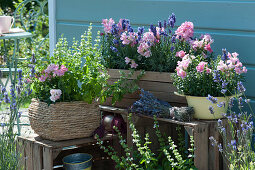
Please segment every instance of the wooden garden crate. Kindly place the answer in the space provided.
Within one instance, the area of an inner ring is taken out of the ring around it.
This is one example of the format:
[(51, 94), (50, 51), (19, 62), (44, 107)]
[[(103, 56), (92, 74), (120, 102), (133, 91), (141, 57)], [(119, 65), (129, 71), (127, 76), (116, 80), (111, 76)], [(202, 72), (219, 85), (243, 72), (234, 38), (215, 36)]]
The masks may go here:
[[(208, 121), (202, 120), (197, 120), (190, 122), (183, 122), (169, 119), (157, 118), (159, 122), (161, 132), (165, 132), (166, 135), (172, 137), (175, 142), (178, 135), (176, 131), (176, 127), (178, 126), (182, 127), (183, 131), (186, 131), (186, 140), (189, 141), (189, 137), (191, 134), (194, 138), (194, 142), (196, 150), (195, 151), (195, 160), (194, 158), (195, 166), (200, 170), (218, 170), (223, 169), (223, 160), (217, 148), (212, 146), (208, 138), (213, 135), (216, 140), (221, 140), (217, 128), (217, 120)], [(154, 121), (152, 117), (141, 115), (133, 115), (133, 119), (135, 126), (139, 132), (141, 138), (144, 138), (145, 134), (149, 132), (149, 138), (152, 143), (150, 147), (153, 151), (157, 151), (159, 144), (153, 128), (153, 123)], [(125, 109), (118, 108), (106, 106), (100, 106), (100, 109), (104, 112), (109, 112), (117, 114), (121, 114), (126, 121), (127, 119), (128, 111)], [(134, 146), (133, 145), (131, 133), (131, 129), (127, 128), (127, 142), (130, 147)], [(127, 125), (129, 128), (129, 124), (127, 120)]]
[[(184, 97), (178, 96), (173, 93), (178, 90), (173, 86), (173, 81), (171, 77), (171, 73), (161, 72), (156, 72), (146, 71), (138, 83), (138, 86), (146, 91), (150, 91), (154, 96), (161, 100), (162, 100), (166, 101), (175, 106), (186, 105), (186, 98)], [(116, 103), (115, 106), (116, 107), (122, 108), (126, 108), (130, 106), (141, 97), (139, 97), (139, 92), (137, 91), (136, 93), (130, 94), (125, 95), (122, 101)], [(116, 82), (120, 77), (120, 71), (119, 69), (110, 69), (109, 68), (108, 73), (110, 76), (109, 82), (112, 83)], [(137, 77), (140, 73), (140, 71), (136, 71), (132, 77), (131, 76), (130, 80), (133, 80), (137, 78)], [(110, 96), (104, 104), (105, 105), (111, 106), (111, 102), (112, 98)], [(130, 70), (121, 70), (122, 71), (126, 74), (128, 74)]]
[[(99, 147), (96, 143), (95, 139), (91, 138), (85, 138), (69, 140), (56, 142), (43, 139), (36, 135), (34, 135), (30, 137), (25, 137), (19, 136), (17, 140), (17, 151), (22, 155), (19, 159), (19, 168), (27, 170), (52, 170), (54, 166), (59, 165), (61, 166), (63, 157), (74, 153), (88, 153), (92, 155), (94, 162), (92, 167), (96, 170), (101, 169), (99, 170), (104, 170), (113, 169), (114, 165), (113, 161), (109, 159), (107, 155)], [(115, 144), (115, 136), (109, 135), (101, 139), (106, 141), (110, 144)]]

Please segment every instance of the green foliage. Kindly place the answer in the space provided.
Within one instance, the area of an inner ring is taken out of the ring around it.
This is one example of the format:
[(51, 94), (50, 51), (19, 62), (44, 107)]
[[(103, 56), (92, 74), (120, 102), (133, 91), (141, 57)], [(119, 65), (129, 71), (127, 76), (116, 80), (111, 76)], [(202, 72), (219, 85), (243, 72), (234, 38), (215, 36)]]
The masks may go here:
[[(33, 88), (37, 97), (43, 101), (49, 102), (50, 89), (62, 89), (62, 95), (60, 101), (68, 101), (81, 100), (90, 103), (94, 100), (98, 98), (104, 99), (103, 90), (106, 86), (107, 82), (107, 76), (106, 72), (104, 68), (100, 63), (101, 56), (101, 52), (99, 48), (99, 44), (100, 40), (98, 36), (95, 40), (95, 44), (93, 46), (92, 37), (92, 26), (89, 26), (88, 31), (84, 33), (81, 37), (80, 43), (74, 40), (72, 45), (70, 48), (65, 38), (61, 38), (58, 42), (54, 51), (54, 55), (45, 57), (45, 61), (41, 60), (36, 64), (37, 68), (36, 79), (34, 79), (34, 84)], [(44, 81), (40, 81), (38, 77), (42, 76), (43, 71), (47, 68), (49, 64), (63, 65), (69, 70), (63, 75), (65, 76), (49, 78)]]
[[(113, 128), (117, 131), (120, 143), (126, 154), (122, 156), (117, 155), (119, 154), (110, 146), (107, 147), (103, 145), (103, 141), (97, 138), (99, 146), (116, 162), (116, 169), (126, 169), (131, 170), (135, 169), (144, 170), (152, 170), (156, 169), (158, 170), (181, 169), (195, 169), (193, 160), (194, 156), (194, 141), (192, 136), (190, 142), (192, 147), (188, 150), (190, 154), (184, 153), (186, 154), (180, 154), (180, 150), (184, 149), (178, 149), (171, 137), (168, 137), (168, 140), (165, 140), (159, 129), (159, 123), (154, 116), (154, 126), (156, 135), (157, 135), (160, 146), (159, 154), (153, 153), (149, 147), (151, 143), (149, 140), (149, 135), (147, 134), (145, 135), (144, 142), (142, 142), (141, 138), (132, 121), (131, 113), (129, 116), (130, 128), (132, 131), (133, 142), (136, 146), (137, 150), (134, 150), (134, 148), (129, 148), (118, 129), (115, 127)], [(180, 145), (178, 148), (182, 147)]]

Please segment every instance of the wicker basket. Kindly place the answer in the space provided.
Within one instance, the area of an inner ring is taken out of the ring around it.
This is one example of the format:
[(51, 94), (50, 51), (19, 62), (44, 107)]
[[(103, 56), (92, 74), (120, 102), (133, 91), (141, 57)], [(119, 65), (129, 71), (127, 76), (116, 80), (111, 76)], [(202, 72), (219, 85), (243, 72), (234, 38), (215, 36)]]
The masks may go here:
[(87, 137), (91, 136), (93, 132), (100, 124), (100, 113), (99, 108), (97, 103), (88, 104), (84, 102), (62, 102), (54, 104), (48, 105), (47, 103), (38, 101), (37, 99), (32, 99), (32, 102), (29, 108), (29, 115), (30, 123), (32, 128), (37, 134), (43, 138), (55, 141), (65, 140), (79, 138)]

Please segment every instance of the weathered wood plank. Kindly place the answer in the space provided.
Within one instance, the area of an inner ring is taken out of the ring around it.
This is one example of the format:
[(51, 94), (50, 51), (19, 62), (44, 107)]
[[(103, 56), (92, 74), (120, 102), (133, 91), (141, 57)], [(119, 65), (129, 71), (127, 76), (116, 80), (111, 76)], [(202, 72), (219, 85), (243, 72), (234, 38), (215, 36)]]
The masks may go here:
[(195, 125), (194, 136), (195, 154), (194, 162), (196, 167), (199, 169), (197, 170), (207, 170), (208, 168), (208, 132), (208, 124), (200, 124), (196, 126)]
[[(173, 82), (173, 78), (172, 80), (171, 75), (174, 73), (164, 72), (158, 72), (146, 71), (145, 73), (140, 80), (147, 81), (151, 81), (166, 82), (171, 83)], [(126, 75), (131, 72), (128, 70), (112, 69), (110, 69), (109, 68), (108, 73), (112, 79), (118, 79), (120, 76), (121, 75), (119, 71), (123, 71)], [(139, 74), (140, 76), (140, 71), (135, 71), (132, 77), (128, 79), (136, 79)]]
[(44, 147), (43, 150), (43, 166), (44, 170), (52, 170), (53, 168), (53, 161), (52, 152), (52, 148), (50, 148)]
[(42, 152), (42, 148), (39, 144), (35, 143), (33, 145), (33, 166), (34, 170), (42, 170), (42, 159), (43, 161)]
[[(52, 148), (54, 149), (61, 148), (69, 146), (80, 145), (82, 144), (96, 142), (96, 140), (92, 137), (87, 138), (75, 139), (63, 141), (52, 141), (43, 139), (37, 135), (38, 136), (28, 137), (19, 137), (22, 139), (26, 141), (33, 141), (38, 144), (44, 147)], [(107, 140), (117, 137), (114, 135), (108, 135), (101, 139), (102, 140)]]
[(26, 160), (25, 158), (26, 164), (25, 162), (26, 166), (26, 168), (27, 170), (31, 170), (35, 169), (33, 167), (33, 143), (30, 141), (26, 140), (25, 142), (26, 144), (25, 143)]

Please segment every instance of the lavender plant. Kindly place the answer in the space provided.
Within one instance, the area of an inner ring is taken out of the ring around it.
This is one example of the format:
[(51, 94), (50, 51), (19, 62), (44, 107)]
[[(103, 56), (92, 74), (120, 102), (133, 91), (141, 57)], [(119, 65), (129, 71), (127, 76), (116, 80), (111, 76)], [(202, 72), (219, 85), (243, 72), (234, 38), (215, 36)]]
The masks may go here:
[(160, 144), (160, 149), (158, 154), (152, 152), (149, 146), (151, 142), (149, 140), (149, 136), (147, 133), (145, 136), (144, 141), (142, 141), (138, 132), (132, 122), (132, 116), (130, 113), (129, 117), (130, 127), (132, 131), (133, 142), (136, 146), (137, 150), (134, 150), (134, 148), (129, 148), (125, 141), (116, 127), (114, 129), (118, 132), (118, 136), (120, 140), (120, 143), (125, 152), (125, 155), (121, 156), (118, 155), (111, 146), (107, 147), (103, 145), (103, 141), (97, 138), (98, 143), (103, 150), (116, 162), (116, 169), (128, 169), (130, 170), (135, 169), (139, 169), (143, 170), (144, 169), (149, 170), (160, 169), (164, 170), (173, 169), (196, 169), (193, 162), (194, 154), (194, 144), (193, 137), (191, 137), (191, 146), (188, 150), (190, 154), (181, 155), (175, 144), (171, 137), (168, 137), (168, 140), (165, 140), (159, 129), (159, 123), (154, 116), (154, 126), (157, 137)]
[(7, 170), (17, 169), (19, 167), (18, 164), (18, 158), (21, 156), (16, 149), (16, 144), (17, 146), (16, 139), (17, 133), (14, 127), (17, 120), (21, 115), (21, 112), (19, 112), (19, 109), (26, 100), (28, 100), (31, 93), (32, 92), (30, 86), (29, 80), (24, 78), (22, 72), (22, 70), (18, 70), (18, 74), (17, 81), (14, 85), (13, 83), (10, 88), (10, 91), (8, 92), (6, 87), (2, 85), (1, 87), (0, 102), (1, 113), (0, 116), (0, 126), (1, 124), (0, 131), (0, 169)]
[[(228, 120), (218, 120), (218, 129), (222, 137), (223, 142), (216, 141), (214, 137), (212, 136), (209, 138), (213, 146), (217, 147), (222, 154), (224, 159), (231, 170), (240, 169), (240, 170), (253, 169), (255, 168), (255, 153), (253, 149), (254, 139), (253, 135), (254, 133), (254, 114), (249, 102), (249, 99), (246, 98), (244, 93), (246, 89), (243, 85), (242, 82), (238, 82), (236, 95), (230, 99), (228, 113), (224, 113)], [(207, 99), (211, 101), (217, 102), (217, 99), (212, 97)], [(217, 107), (225, 107), (224, 104), (219, 103)], [(237, 107), (233, 106), (237, 105)]]

